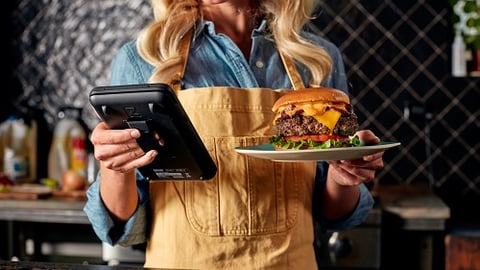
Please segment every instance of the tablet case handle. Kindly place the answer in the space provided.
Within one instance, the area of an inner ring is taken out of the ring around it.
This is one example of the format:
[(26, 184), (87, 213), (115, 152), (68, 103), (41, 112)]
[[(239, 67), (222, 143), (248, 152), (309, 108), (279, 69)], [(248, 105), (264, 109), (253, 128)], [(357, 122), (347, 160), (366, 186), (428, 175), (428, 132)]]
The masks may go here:
[(131, 128), (138, 129), (142, 135), (136, 140), (137, 142), (144, 152), (147, 152), (153, 149), (154, 149), (158, 150), (162, 145), (159, 140), (155, 138), (156, 133), (152, 132), (154, 130), (151, 125), (152, 125), (151, 121), (147, 121), (143, 120), (139, 121), (133, 121), (131, 120), (126, 122), (129, 127)]

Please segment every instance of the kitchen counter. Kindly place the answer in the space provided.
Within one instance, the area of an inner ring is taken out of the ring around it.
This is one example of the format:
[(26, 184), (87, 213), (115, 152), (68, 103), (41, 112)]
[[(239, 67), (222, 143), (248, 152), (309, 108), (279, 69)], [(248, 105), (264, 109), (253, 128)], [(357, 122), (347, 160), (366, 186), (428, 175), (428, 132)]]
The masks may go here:
[(47, 198), (26, 200), (12, 199), (0, 199), (0, 220), (13, 221), (39, 222), (54, 223), (88, 224), (90, 224), (85, 213), (83, 211), (83, 207), (86, 202), (82, 199), (76, 199), (52, 196)]
[(450, 208), (437, 196), (436, 196), (428, 186), (384, 185), (378, 186), (378, 194), (379, 200), (382, 210), (382, 266), (386, 269), (413, 269), (426, 270), (443, 269), (444, 261), (444, 240), (447, 220), (450, 218)]
[[(74, 256), (77, 261), (87, 260), (91, 262), (101, 262), (101, 242), (96, 236), (83, 209), (85, 202), (84, 198), (48, 195), (37, 199), (24, 199), (4, 198), (0, 199), (0, 238), (3, 242), (0, 248), (0, 259), (18, 258), (22, 260), (46, 260), (48, 256)], [(77, 250), (76, 245), (84, 246), (81, 250)]]
[(426, 186), (385, 185), (379, 187), (378, 192), (382, 209), (387, 218), (390, 217), (401, 229), (406, 230), (433, 231), (441, 231), (445, 229), (445, 223), (450, 217), (450, 210), (448, 206)]

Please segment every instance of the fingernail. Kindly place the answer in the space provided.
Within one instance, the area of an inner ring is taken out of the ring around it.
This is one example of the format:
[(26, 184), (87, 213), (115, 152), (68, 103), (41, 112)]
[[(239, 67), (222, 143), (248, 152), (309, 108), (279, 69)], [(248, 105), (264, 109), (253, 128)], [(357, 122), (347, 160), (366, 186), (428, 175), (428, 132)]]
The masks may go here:
[(157, 156), (158, 152), (154, 150), (155, 151), (150, 151), (150, 156), (151, 158), (155, 158)]
[(140, 136), (140, 132), (137, 130), (135, 129), (130, 132), (132, 133), (130, 133), (133, 138), (139, 138)]

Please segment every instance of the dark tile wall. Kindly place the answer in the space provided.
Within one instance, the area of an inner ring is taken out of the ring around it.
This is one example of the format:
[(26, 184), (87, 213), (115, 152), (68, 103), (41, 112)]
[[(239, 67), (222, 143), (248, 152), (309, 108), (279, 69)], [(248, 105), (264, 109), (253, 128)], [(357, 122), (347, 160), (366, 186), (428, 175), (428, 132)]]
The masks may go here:
[[(401, 141), (402, 147), (385, 152), (386, 168), (378, 174), (380, 184), (428, 184), (451, 206), (454, 219), (480, 219), (480, 211), (464, 211), (469, 204), (480, 205), (480, 176), (479, 111), (480, 91), (478, 78), (451, 78), (450, 73), (450, 60), (451, 28), (449, 22), (449, 8), (446, 0), (324, 0), (315, 22), (319, 29), (319, 34), (326, 36), (341, 48), (352, 87), (353, 103), (364, 127), (374, 130), (384, 141)], [(110, 63), (115, 52), (122, 43), (134, 37), (137, 32), (151, 17), (148, 1), (143, 0), (65, 1), (58, 0), (38, 1), (15, 0), (5, 3), (8, 20), (5, 24), (10, 37), (10, 50), (4, 63), (9, 73), (0, 108), (1, 121), (16, 108), (26, 111), (34, 111), (33, 117), (45, 121), (45, 129), (42, 140), (48, 141), (48, 132), (54, 125), (58, 109), (63, 106), (84, 107), (83, 119), (90, 128), (96, 123), (96, 118), (87, 105), (87, 93), (93, 86), (107, 83)]]
[(450, 73), (450, 46), (452, 38), (450, 20), (450, 9), (446, 1), (390, 0), (325, 0), (323, 7), (315, 21), (321, 32), (340, 47), (343, 54), (352, 88), (353, 103), (363, 123), (363, 127), (372, 129), (384, 140), (402, 142), (402, 148), (385, 152), (386, 167), (379, 176), (380, 184), (427, 184), (451, 206), (454, 218), (469, 219), (480, 219), (480, 210), (465, 210), (468, 206), (480, 204), (480, 146), (478, 138), (480, 134), (480, 113), (478, 103), (480, 99), (479, 78), (451, 78)]

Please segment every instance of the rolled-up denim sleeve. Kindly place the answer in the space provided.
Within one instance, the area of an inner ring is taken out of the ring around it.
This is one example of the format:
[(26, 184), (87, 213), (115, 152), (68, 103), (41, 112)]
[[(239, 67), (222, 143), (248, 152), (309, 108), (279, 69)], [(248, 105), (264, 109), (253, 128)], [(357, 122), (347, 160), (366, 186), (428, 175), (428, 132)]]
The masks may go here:
[[(146, 235), (148, 220), (148, 202), (149, 198), (148, 189), (148, 182), (137, 170), (136, 173), (139, 204), (134, 214), (125, 222), (119, 222), (112, 219), (101, 198), (100, 193), (100, 175), (98, 175), (96, 180), (92, 183), (87, 192), (87, 201), (84, 207), (84, 210), (95, 232), (101, 241), (111, 244), (128, 245), (140, 244), (146, 241)], [(132, 40), (121, 47), (112, 62), (110, 80), (110, 85), (133, 84), (146, 83), (153, 69), (153, 67), (141, 59), (136, 50), (136, 41)]]
[(325, 219), (321, 210), (321, 199), (326, 182), (328, 166), (327, 162), (321, 162), (317, 164), (317, 171), (313, 201), (313, 216), (323, 232), (344, 230), (352, 228), (361, 224), (365, 221), (374, 204), (374, 200), (368, 188), (363, 184), (359, 185), (360, 194), (359, 199), (355, 208), (351, 214), (339, 220), (332, 222)]
[(370, 192), (367, 187), (363, 184), (359, 185), (360, 193), (360, 197), (357, 205), (355, 209), (352, 214), (345, 218), (339, 221), (333, 223), (329, 223), (327, 227), (327, 231), (337, 231), (352, 228), (361, 224), (365, 221), (369, 213), (373, 206), (374, 202)]
[(93, 182), (87, 191), (87, 201), (84, 207), (84, 210), (96, 234), (101, 241), (113, 245), (117, 244), (125, 246), (143, 243), (146, 241), (147, 208), (148, 194), (148, 182), (141, 177), (137, 177), (137, 182), (139, 198), (139, 204), (134, 214), (124, 223), (116, 221), (111, 217), (102, 200), (100, 194), (100, 177), (97, 177), (96, 181)]

